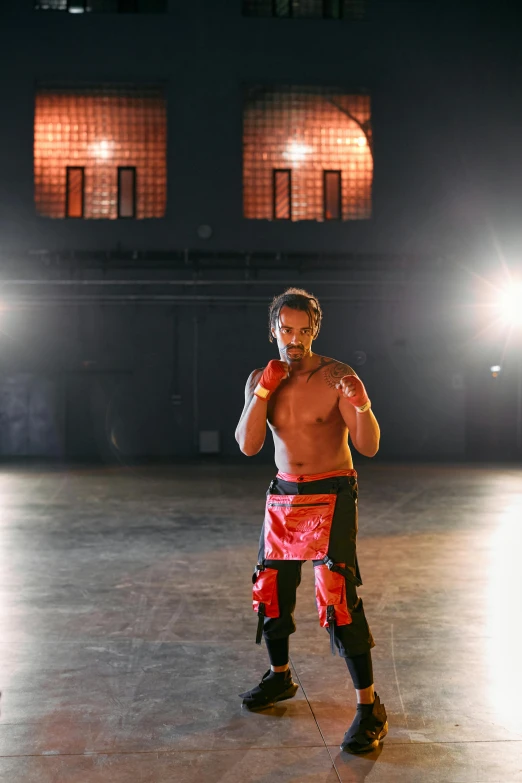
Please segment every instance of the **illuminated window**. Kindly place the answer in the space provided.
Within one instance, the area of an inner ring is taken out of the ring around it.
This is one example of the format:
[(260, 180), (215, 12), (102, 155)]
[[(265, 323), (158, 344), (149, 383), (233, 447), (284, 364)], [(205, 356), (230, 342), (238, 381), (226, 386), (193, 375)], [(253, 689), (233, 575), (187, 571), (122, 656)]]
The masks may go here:
[(365, 14), (366, 0), (243, 0), (243, 15), (258, 17), (303, 18), (361, 19)]
[(340, 220), (342, 216), (342, 202), (341, 171), (325, 171), (323, 176), (324, 204), (324, 220)]
[(132, 218), (136, 217), (136, 171), (135, 167), (118, 167), (118, 218)]
[[(35, 201), (38, 214), (53, 218), (62, 218), (67, 215), (68, 183), (66, 172), (68, 168), (82, 168), (84, 172), (83, 218), (101, 218), (117, 219), (122, 206), (128, 212), (130, 187), (134, 185), (134, 216), (139, 219), (164, 217), (166, 205), (166, 104), (161, 88), (143, 88), (128, 86), (107, 85), (81, 88), (47, 86), (39, 88), (36, 97), (34, 135), (34, 173)], [(134, 169), (134, 180), (129, 173), (119, 176), (118, 168), (128, 171)]]
[(273, 174), (273, 216), (275, 220), (291, 220), (291, 169), (274, 169)]
[(68, 166), (66, 169), (66, 204), (65, 213), (67, 218), (83, 218), (84, 212), (84, 187), (85, 173), (83, 167), (76, 167)]
[(168, 0), (34, 0), (34, 6), (36, 10), (51, 11), (67, 11), (71, 13), (95, 12), (118, 13), (165, 13), (167, 10), (167, 4)]
[(275, 208), (279, 202), (275, 195), (287, 192), (289, 201), (288, 220), (349, 220), (370, 218), (373, 174), (373, 163), (370, 97), (363, 94), (344, 94), (337, 90), (317, 87), (267, 87), (257, 86), (246, 89), (243, 122), (243, 195), (244, 217), (256, 219), (282, 219)]

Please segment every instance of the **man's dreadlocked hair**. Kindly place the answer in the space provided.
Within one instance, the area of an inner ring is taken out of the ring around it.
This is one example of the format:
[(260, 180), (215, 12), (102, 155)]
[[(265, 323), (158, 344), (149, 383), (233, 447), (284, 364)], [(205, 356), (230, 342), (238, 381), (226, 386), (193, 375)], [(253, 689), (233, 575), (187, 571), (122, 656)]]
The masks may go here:
[(322, 317), (322, 310), (316, 297), (303, 289), (296, 288), (292, 287), (274, 298), (269, 307), (269, 340), (273, 343), (272, 327), (277, 328), (279, 321), (279, 315), (282, 307), (286, 306), (292, 309), (306, 312), (309, 314), (313, 337), (315, 339), (319, 333)]

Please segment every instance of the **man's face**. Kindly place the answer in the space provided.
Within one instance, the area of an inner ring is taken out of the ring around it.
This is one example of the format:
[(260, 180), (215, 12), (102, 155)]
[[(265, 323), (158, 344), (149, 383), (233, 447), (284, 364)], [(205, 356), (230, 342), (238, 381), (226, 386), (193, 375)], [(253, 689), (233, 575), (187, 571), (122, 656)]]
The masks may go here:
[(300, 362), (307, 356), (311, 355), (311, 346), (313, 338), (313, 330), (310, 317), (308, 313), (304, 311), (292, 309), (284, 305), (279, 312), (279, 322), (277, 326), (272, 328), (272, 334), (276, 339), (280, 354), (282, 360), (291, 363)]

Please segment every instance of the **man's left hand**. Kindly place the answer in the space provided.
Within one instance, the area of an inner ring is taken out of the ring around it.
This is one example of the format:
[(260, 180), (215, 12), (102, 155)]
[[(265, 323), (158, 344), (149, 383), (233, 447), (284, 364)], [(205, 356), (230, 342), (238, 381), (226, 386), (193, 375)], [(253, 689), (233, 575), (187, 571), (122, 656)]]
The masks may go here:
[(369, 400), (369, 398), (363, 383), (357, 375), (346, 375), (341, 378), (340, 382), (336, 384), (336, 388), (341, 391), (342, 396), (347, 399), (355, 407), (360, 407), (366, 404)]

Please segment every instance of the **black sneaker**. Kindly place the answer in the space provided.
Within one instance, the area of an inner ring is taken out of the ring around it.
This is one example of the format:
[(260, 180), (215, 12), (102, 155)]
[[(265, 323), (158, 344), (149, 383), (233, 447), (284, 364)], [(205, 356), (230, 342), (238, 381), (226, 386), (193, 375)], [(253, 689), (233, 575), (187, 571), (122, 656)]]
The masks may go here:
[(342, 743), (340, 747), (341, 751), (345, 751), (353, 753), (361, 753), (369, 751), (377, 747), (380, 740), (384, 738), (388, 731), (388, 724), (386, 710), (376, 693), (373, 705), (358, 705), (355, 718), (345, 735)]
[(239, 694), (243, 701), (242, 706), (250, 710), (261, 710), (273, 706), (276, 702), (288, 699), (294, 697), (299, 686), (293, 682), (290, 670), (280, 673), (276, 673), (269, 670), (264, 674), (259, 685), (249, 691)]

